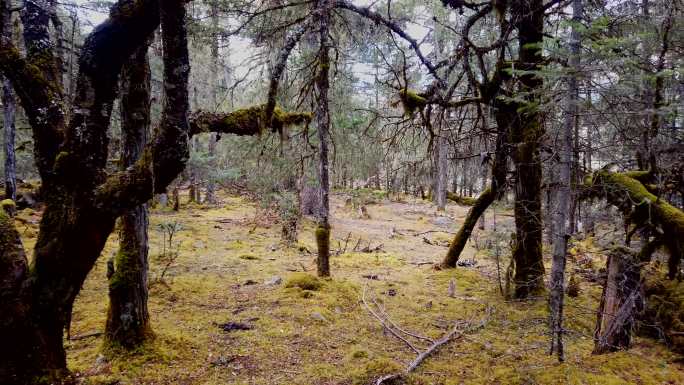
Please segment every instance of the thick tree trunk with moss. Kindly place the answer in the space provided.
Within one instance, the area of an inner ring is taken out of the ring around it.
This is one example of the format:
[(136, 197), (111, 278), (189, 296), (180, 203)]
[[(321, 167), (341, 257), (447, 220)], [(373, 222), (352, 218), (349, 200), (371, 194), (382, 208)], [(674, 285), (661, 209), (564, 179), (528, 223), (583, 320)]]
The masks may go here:
[(538, 109), (541, 88), (543, 84), (541, 78), (532, 72), (541, 69), (544, 13), (542, 0), (516, 0), (511, 3), (511, 11), (518, 16), (515, 23), (518, 34), (520, 70), (530, 71), (520, 75), (520, 92), (525, 93), (527, 101), (519, 105), (516, 112), (519, 116), (516, 123), (511, 126), (511, 142), (516, 145), (512, 155), (516, 170), (515, 203), (516, 242), (513, 252), (515, 263), (515, 297), (524, 298), (542, 289), (544, 269), (542, 258), (542, 230), (541, 197), (542, 166), (539, 150), (544, 131), (541, 113)]
[[(12, 246), (0, 248), (0, 282), (2, 286), (0, 306), (0, 384), (20, 384), (61, 383), (67, 373), (65, 352), (63, 346), (63, 331), (69, 320), (73, 303), (87, 275), (101, 253), (118, 216), (150, 199), (154, 193), (162, 193), (182, 170), (188, 158), (188, 138), (197, 133), (215, 131), (240, 135), (256, 135), (264, 129), (310, 119), (309, 115), (279, 113), (276, 120), (265, 121), (261, 106), (223, 115), (198, 113), (188, 122), (188, 98), (187, 85), (189, 69), (184, 2), (176, 0), (145, 0), (133, 2), (122, 0), (113, 7), (109, 18), (91, 33), (84, 43), (79, 60), (79, 75), (72, 116), (67, 127), (62, 102), (62, 92), (48, 32), (49, 8), (43, 1), (26, 2), (22, 15), (27, 56), (23, 58), (16, 46), (5, 40), (0, 41), (0, 70), (10, 79), (26, 113), (35, 138), (34, 155), (46, 204), (41, 221), (32, 264), (28, 267), (13, 226), (0, 225), (0, 239), (9, 239)], [(106, 173), (108, 140), (107, 133), (120, 72), (125, 60), (149, 39), (161, 20), (163, 37), (165, 104), (155, 137), (145, 148), (139, 160), (124, 171)]]
[[(105, 340), (108, 344), (121, 346), (125, 348), (135, 348), (151, 335), (147, 305), (148, 293), (147, 281), (148, 265), (148, 206), (144, 203), (124, 213), (120, 218), (119, 249), (114, 261), (114, 273), (109, 277), (109, 304), (105, 332)], [(148, 46), (145, 44), (137, 50), (123, 68), (121, 94), (122, 154), (121, 168), (124, 170), (135, 163), (142, 153), (147, 142), (150, 122), (150, 71), (147, 56)]]
[(315, 84), (317, 103), (316, 116), (319, 144), (319, 177), (320, 187), (319, 191), (320, 197), (319, 201), (318, 224), (316, 231), (316, 237), (318, 252), (317, 264), (318, 268), (318, 276), (330, 276), (329, 258), (330, 246), (329, 199), (328, 140), (330, 133), (330, 124), (329, 101), (328, 97), (329, 85), (330, 58), (329, 54), (330, 46), (329, 37), (330, 5), (328, 0), (319, 0), (317, 6), (320, 13), (319, 20), (319, 36), (320, 48), (318, 56), (318, 70), (316, 76)]
[[(15, 146), (15, 125), (16, 103), (14, 92), (10, 80), (0, 75), (0, 80), (2, 84), (3, 125), (4, 137), (4, 178), (5, 198), (16, 201), (16, 169)], [(12, 41), (12, 35), (13, 27), (11, 21), (10, 1), (5, 1), (0, 4), (1, 7), (5, 8), (1, 15), (0, 38)]]

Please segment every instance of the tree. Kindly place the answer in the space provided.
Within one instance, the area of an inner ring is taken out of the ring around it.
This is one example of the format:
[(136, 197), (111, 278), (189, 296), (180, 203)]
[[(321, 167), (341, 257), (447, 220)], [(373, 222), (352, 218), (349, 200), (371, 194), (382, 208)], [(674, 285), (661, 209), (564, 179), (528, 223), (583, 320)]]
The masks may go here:
[(317, 7), (319, 28), (318, 32), (319, 40), (318, 65), (315, 82), (317, 106), (315, 116), (319, 142), (319, 200), (318, 223), (316, 231), (316, 239), (318, 250), (318, 256), (317, 263), (319, 276), (330, 276), (329, 258), (330, 250), (329, 195), (329, 188), (328, 139), (330, 135), (330, 116), (328, 94), (329, 90), (330, 50), (329, 34), (330, 12), (331, 5), (329, 0), (319, 0)]
[[(4, 342), (0, 350), (0, 378), (6, 384), (21, 384), (54, 381), (68, 374), (62, 336), (75, 298), (103, 248), (118, 216), (150, 199), (154, 193), (161, 193), (182, 170), (188, 158), (188, 138), (203, 132), (219, 132), (253, 136), (269, 128), (302, 123), (309, 115), (280, 113), (265, 121), (263, 105), (223, 114), (197, 112), (189, 117), (187, 83), (189, 68), (184, 3), (176, 0), (140, 1), (121, 0), (112, 7), (109, 18), (90, 34), (83, 45), (79, 61), (79, 73), (70, 122), (65, 121), (64, 104), (52, 47), (48, 34), (46, 7), (41, 1), (25, 3), (24, 36), (28, 56), (22, 57), (15, 46), (3, 39), (0, 49), (0, 69), (10, 80), (25, 110), (35, 138), (34, 155), (42, 183), (42, 194), (46, 202), (32, 263), (29, 267), (20, 244), (16, 242), (12, 225), (2, 227), (3, 257), (0, 261), (0, 270), (4, 289), (0, 310), (0, 337)], [(144, 149), (138, 161), (124, 171), (109, 173), (105, 171), (107, 156), (107, 129), (120, 73), (125, 61), (150, 38), (160, 22), (162, 27), (165, 99), (162, 117), (154, 137)]]
[[(147, 204), (143, 203), (127, 211), (120, 217), (119, 250), (113, 261), (114, 271), (108, 272), (109, 286), (109, 304), (105, 332), (105, 340), (110, 344), (130, 348), (137, 347), (146, 339), (152, 335), (149, 323), (149, 315), (147, 306), (148, 292), (147, 280), (148, 268), (148, 226), (149, 222)], [(132, 56), (122, 69), (121, 104), (121, 121), (122, 141), (121, 172), (133, 165), (140, 157), (147, 142), (150, 120), (150, 70), (147, 56), (148, 44), (143, 44)]]
[(557, 180), (556, 204), (554, 216), (553, 233), (553, 261), (551, 273), (551, 290), (549, 303), (550, 309), (550, 327), (552, 338), (550, 353), (555, 353), (560, 361), (564, 361), (563, 338), (563, 311), (567, 246), (570, 230), (566, 222), (570, 219), (572, 194), (571, 189), (571, 170), (573, 166), (573, 137), (578, 117), (578, 102), (579, 96), (577, 75), (580, 57), (580, 35), (578, 29), (582, 14), (582, 0), (573, 0), (573, 22), (570, 40), (570, 51), (569, 70), (571, 71), (567, 77), (568, 89), (564, 122), (560, 135), (560, 144), (558, 148), (560, 168)]
[[(5, 160), (4, 169), (5, 173), (4, 178), (5, 198), (9, 199), (16, 200), (16, 192), (17, 188), (16, 173), (15, 142), (15, 124), (16, 104), (14, 92), (9, 79), (2, 77), (2, 102), (3, 108), (4, 150)], [(12, 33), (13, 29), (11, 21), (12, 10), (10, 1), (6, 1), (1, 4), (5, 8), (2, 14), (1, 27), (2, 36), (0, 38), (8, 41), (12, 41)]]

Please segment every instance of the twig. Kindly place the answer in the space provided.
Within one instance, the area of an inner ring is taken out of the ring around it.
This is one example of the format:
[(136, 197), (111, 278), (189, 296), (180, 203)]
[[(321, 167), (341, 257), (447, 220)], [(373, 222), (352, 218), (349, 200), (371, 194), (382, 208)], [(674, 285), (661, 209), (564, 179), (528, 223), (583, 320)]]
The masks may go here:
[(79, 340), (80, 340), (92, 337), (98, 337), (104, 333), (100, 331), (94, 331), (96, 332), (92, 332), (79, 335), (68, 338), (72, 341)]
[(413, 371), (427, 358), (443, 345), (454, 339), (459, 338), (465, 334), (479, 329), (485, 326), (488, 321), (492, 311), (492, 307), (487, 305), (486, 316), (476, 325), (463, 329), (460, 328), (461, 324), (457, 322), (451, 330), (441, 338), (433, 343), (432, 345), (422, 352), (418, 353), (418, 355), (406, 368), (403, 372), (396, 373), (383, 376), (377, 379), (374, 384), (377, 385), (382, 385), (387, 381), (401, 378)]
[(415, 338), (427, 341), (434, 344), (434, 340), (428, 337), (413, 333), (405, 330), (399, 327), (389, 316), (384, 310), (381, 305), (377, 303), (378, 302), (373, 298), (373, 302), (376, 306), (380, 312), (385, 318), (388, 322), (390, 324), (397, 330), (405, 334)]
[(366, 291), (367, 286), (364, 286), (364, 290), (362, 292), (362, 302), (366, 308), (382, 325), (388, 331), (397, 338), (404, 342), (411, 349), (418, 354), (420, 354), (420, 350), (417, 348), (409, 341), (403, 337), (390, 326), (388, 326), (384, 319), (377, 314), (368, 304), (365, 297)]

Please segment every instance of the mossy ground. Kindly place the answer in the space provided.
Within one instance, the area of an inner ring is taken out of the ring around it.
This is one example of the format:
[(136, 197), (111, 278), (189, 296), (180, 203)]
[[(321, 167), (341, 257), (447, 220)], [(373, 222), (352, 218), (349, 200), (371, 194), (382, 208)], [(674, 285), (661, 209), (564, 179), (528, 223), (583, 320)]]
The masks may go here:
[[(647, 339), (637, 339), (633, 350), (600, 356), (590, 355), (593, 345), (591, 337), (600, 288), (579, 276), (580, 296), (567, 299), (567, 362), (560, 365), (548, 354), (546, 301), (508, 302), (500, 296), (492, 240), (499, 239), (502, 271), (508, 263), (510, 251), (505, 247), (512, 227), (510, 212), (497, 216), (497, 232), (493, 232), (491, 209), (487, 212), (487, 231), (476, 230), (463, 259), (477, 259), (476, 267), (434, 271), (432, 264), (440, 262), (447, 248), (424, 242), (422, 238), (448, 239), (449, 233), (414, 234), (431, 230), (456, 231), (468, 208), (449, 204), (446, 213), (437, 214), (433, 205), (408, 198), (406, 203), (385, 202), (368, 206), (371, 219), (361, 219), (336, 196), (332, 201), (331, 280), (313, 280), (302, 273), (316, 274), (315, 256), (303, 250), (315, 250), (314, 222), (305, 221), (298, 247), (286, 248), (280, 244), (280, 228), (256, 217), (256, 205), (239, 198), (223, 196), (219, 208), (187, 207), (178, 212), (153, 210), (150, 228), (151, 279), (161, 271), (153, 256), (162, 252), (161, 233), (156, 230), (158, 223), (178, 221), (183, 229), (174, 237), (180, 245), (178, 259), (166, 274), (165, 283), (155, 283), (150, 290), (151, 323), (156, 338), (135, 353), (103, 351), (101, 336), (66, 341), (69, 367), (87, 384), (219, 384), (367, 384), (376, 377), (399, 369), (416, 355), (387, 333), (360, 303), (361, 292), (375, 299), (396, 322), (406, 329), (437, 339), (458, 320), (480, 320), (487, 305), (495, 309), (484, 328), (448, 343), (406, 380), (410, 384), (684, 384), (684, 367), (662, 345)], [(107, 304), (106, 260), (116, 251), (117, 237), (115, 232), (77, 299), (73, 312), (72, 337), (104, 329)], [(586, 271), (589, 257), (595, 270), (605, 263), (595, 254), (590, 240), (573, 245), (568, 271)], [(25, 210), (19, 213), (18, 228), (28, 248), (34, 244), (38, 214)], [(248, 323), (253, 329), (226, 332), (217, 326), (230, 321)], [(360, 246), (384, 244), (381, 253), (365, 253), (352, 251), (360, 237)], [(317, 281), (316, 290), (286, 283)], [(275, 275), (283, 278), (280, 285), (264, 284)], [(349, 233), (347, 252), (336, 256), (335, 251), (343, 246)], [(455, 280), (455, 297), (447, 295), (450, 280)]]

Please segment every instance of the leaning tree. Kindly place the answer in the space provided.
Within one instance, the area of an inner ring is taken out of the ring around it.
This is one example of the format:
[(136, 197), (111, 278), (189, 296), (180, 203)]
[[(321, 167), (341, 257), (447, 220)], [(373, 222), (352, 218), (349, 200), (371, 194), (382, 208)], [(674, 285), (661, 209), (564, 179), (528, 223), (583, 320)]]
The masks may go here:
[[(54, 48), (49, 35), (49, 18), (50, 0), (27, 1), (22, 12), (26, 56), (5, 37), (0, 44), (0, 70), (12, 83), (32, 129), (35, 143), (34, 154), (45, 204), (37, 241), (30, 264), (22, 247), (20, 239), (11, 219), (0, 213), (0, 339), (4, 342), (0, 348), (0, 381), (4, 384), (22, 384), (60, 381), (68, 376), (63, 339), (63, 331), (70, 316), (73, 303), (87, 275), (100, 255), (117, 217), (150, 199), (154, 193), (161, 193), (183, 169), (188, 157), (188, 138), (203, 132), (233, 133), (239, 135), (256, 135), (268, 128), (277, 129), (309, 119), (310, 114), (287, 114), (277, 108), (266, 120), (265, 107), (257, 106), (223, 114), (188, 111), (188, 84), (189, 63), (186, 32), (184, 2), (179, 0), (121, 0), (113, 6), (108, 19), (93, 30), (84, 43), (79, 60), (79, 72), (74, 100), (70, 102), (64, 97), (58, 78), (60, 74)], [(108, 128), (122, 65), (151, 37), (160, 24), (162, 29), (165, 97), (161, 121), (136, 162), (124, 170), (109, 173), (105, 167), (108, 156)], [(2, 13), (8, 8), (2, 0)]]

